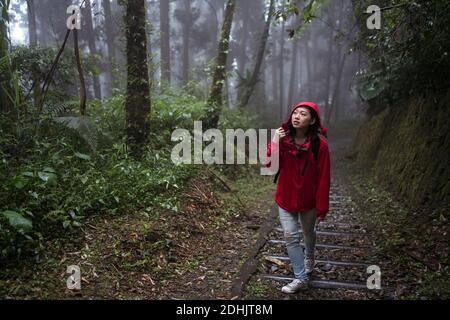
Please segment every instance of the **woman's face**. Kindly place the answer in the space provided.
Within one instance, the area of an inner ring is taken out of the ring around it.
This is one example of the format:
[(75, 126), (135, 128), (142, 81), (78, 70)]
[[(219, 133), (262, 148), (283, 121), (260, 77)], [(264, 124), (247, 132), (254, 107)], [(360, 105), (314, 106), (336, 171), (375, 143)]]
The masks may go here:
[(314, 123), (315, 120), (313, 119), (309, 110), (307, 107), (297, 107), (292, 114), (291, 118), (292, 126), (296, 129), (300, 129), (307, 128)]

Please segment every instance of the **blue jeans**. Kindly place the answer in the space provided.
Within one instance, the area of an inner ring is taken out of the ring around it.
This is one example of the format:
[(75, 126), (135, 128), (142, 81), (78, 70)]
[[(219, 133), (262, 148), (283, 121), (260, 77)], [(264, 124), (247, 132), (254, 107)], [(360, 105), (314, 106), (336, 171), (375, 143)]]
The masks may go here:
[(315, 228), (316, 216), (316, 212), (314, 208), (307, 212), (291, 213), (286, 211), (279, 206), (279, 216), (283, 231), (287, 249), (294, 273), (295, 279), (303, 279), (307, 278), (304, 263), (304, 254), (300, 243), (299, 220), (301, 224), (305, 246), (305, 252), (308, 257), (314, 257), (314, 253), (316, 240), (316, 232)]

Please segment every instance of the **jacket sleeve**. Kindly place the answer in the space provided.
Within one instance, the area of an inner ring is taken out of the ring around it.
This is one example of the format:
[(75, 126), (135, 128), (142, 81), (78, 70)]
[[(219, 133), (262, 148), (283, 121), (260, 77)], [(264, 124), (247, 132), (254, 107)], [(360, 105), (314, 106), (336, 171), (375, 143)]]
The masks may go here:
[(329, 210), (329, 200), (330, 182), (331, 178), (330, 173), (330, 157), (328, 145), (324, 140), (320, 147), (318, 161), (318, 185), (316, 195), (316, 216), (324, 218)]

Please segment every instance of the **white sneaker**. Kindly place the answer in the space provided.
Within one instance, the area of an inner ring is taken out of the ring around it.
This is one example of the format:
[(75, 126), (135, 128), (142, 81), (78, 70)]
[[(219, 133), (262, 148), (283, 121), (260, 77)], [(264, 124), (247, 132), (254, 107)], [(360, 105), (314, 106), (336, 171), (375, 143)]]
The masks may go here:
[(311, 274), (313, 270), (315, 265), (315, 261), (314, 257), (305, 257), (304, 262), (306, 274)]
[(308, 279), (294, 279), (292, 282), (287, 285), (282, 287), (282, 292), (290, 294), (295, 293), (300, 290), (303, 290), (308, 288)]

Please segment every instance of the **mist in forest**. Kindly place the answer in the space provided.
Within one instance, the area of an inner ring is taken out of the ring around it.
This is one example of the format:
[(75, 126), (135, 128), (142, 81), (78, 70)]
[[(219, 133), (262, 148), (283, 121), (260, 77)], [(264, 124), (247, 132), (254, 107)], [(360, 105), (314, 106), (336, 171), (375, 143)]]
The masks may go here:
[[(351, 49), (358, 29), (354, 20), (352, 0), (339, 0), (330, 2), (320, 14), (297, 35), (291, 39), (290, 31), (298, 25), (298, 17), (294, 15), (278, 16), (271, 23), (269, 35), (258, 81), (249, 102), (250, 109), (268, 119), (284, 118), (289, 107), (299, 101), (312, 101), (318, 104), (325, 123), (362, 116), (362, 103), (357, 94), (355, 75), (364, 63), (364, 56)], [(148, 37), (148, 59), (150, 63), (150, 75), (154, 91), (161, 87), (162, 79), (167, 77), (169, 86), (188, 88), (194, 95), (206, 99), (211, 81), (211, 71), (217, 52), (217, 45), (225, 8), (225, 0), (179, 0), (167, 1), (166, 12), (162, 12), (161, 6), (165, 1), (146, 1), (146, 25)], [(90, 55), (98, 75), (86, 77), (89, 98), (108, 98), (125, 89), (126, 79), (117, 75), (126, 75), (125, 39), (123, 21), (123, 8), (115, 1), (87, 1), (82, 6), (82, 26), (80, 32), (80, 49)], [(228, 75), (225, 85), (225, 103), (228, 108), (235, 108), (242, 85), (242, 81), (248, 77), (254, 64), (267, 16), (269, 1), (241, 1), (236, 2), (235, 14), (230, 37), (230, 46), (226, 69)], [(66, 30), (67, 8), (73, 1), (63, 0), (21, 1), (15, 0), (11, 4), (11, 38), (14, 45), (28, 45), (32, 43), (44, 47), (56, 47), (61, 45)], [(275, 1), (275, 11), (285, 13), (286, 0)], [(163, 28), (168, 28), (169, 34), (165, 34)]]

